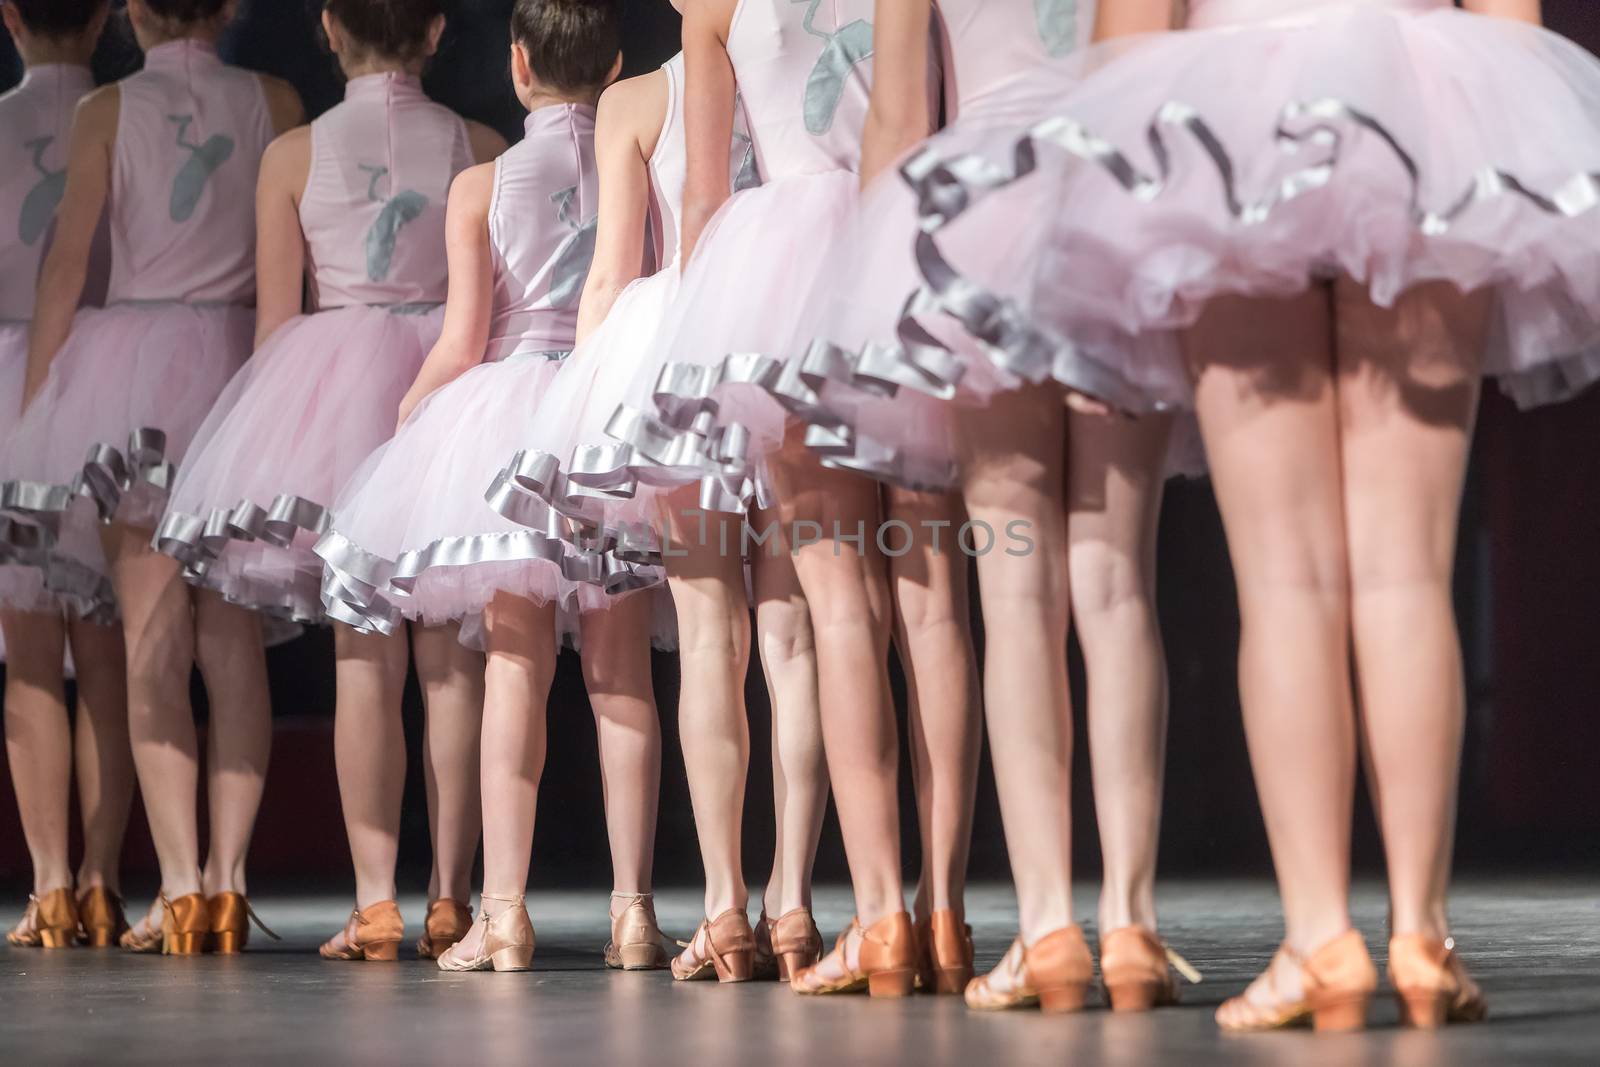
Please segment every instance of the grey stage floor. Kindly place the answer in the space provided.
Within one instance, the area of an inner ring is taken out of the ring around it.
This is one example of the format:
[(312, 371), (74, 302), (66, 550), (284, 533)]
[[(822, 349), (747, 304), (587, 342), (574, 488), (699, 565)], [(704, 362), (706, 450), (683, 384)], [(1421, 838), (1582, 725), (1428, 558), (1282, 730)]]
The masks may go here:
[[(606, 936), (604, 891), (541, 894), (529, 901), (540, 943), (532, 973), (446, 975), (429, 963), (335, 964), (318, 959), (315, 944), (340, 925), (349, 905), (337, 898), (263, 895), (255, 904), (287, 940), (235, 958), (162, 959), (109, 952), (0, 950), (0, 1062), (412, 1063), (806, 1064), (913, 1063), (1009, 1064), (1326, 1063), (1343, 1065), (1597, 1062), (1600, 1017), (1600, 879), (1471, 881), (1460, 886), (1454, 908), (1458, 941), (1491, 998), (1492, 1021), (1433, 1035), (1398, 1030), (1388, 1001), (1376, 1007), (1375, 1028), (1362, 1035), (1321, 1038), (1292, 1033), (1227, 1039), (1214, 1031), (1211, 1009), (1266, 963), (1278, 930), (1273, 893), (1265, 883), (1179, 882), (1162, 887), (1165, 934), (1207, 977), (1186, 992), (1186, 1006), (1139, 1017), (1115, 1017), (1103, 1010), (1049, 1019), (1030, 1012), (986, 1017), (967, 1012), (955, 998), (803, 1000), (776, 985), (674, 984), (665, 973), (623, 974), (603, 970), (598, 951)], [(999, 957), (1013, 931), (1014, 905), (1008, 888), (977, 890), (969, 900), (983, 967)], [(696, 892), (662, 893), (660, 913), (669, 931), (686, 937), (698, 914)], [(1358, 891), (1357, 918), (1377, 955), (1383, 949), (1384, 901), (1375, 886)], [(831, 889), (819, 895), (819, 918), (827, 934), (848, 919), (848, 897)], [(1079, 914), (1093, 915), (1093, 891), (1082, 887)], [(402, 902), (414, 923), (423, 913), (420, 899)]]

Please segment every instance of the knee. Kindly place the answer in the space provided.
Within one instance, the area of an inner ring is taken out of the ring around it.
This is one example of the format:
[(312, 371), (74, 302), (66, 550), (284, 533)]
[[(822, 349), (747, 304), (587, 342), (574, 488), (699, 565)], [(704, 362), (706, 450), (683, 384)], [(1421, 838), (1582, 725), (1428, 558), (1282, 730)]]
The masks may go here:
[(1091, 628), (1108, 617), (1130, 609), (1149, 609), (1152, 591), (1149, 576), (1139, 562), (1103, 543), (1086, 543), (1072, 546), (1069, 559), (1069, 582), (1072, 611), (1080, 628)]
[(802, 606), (787, 603), (780, 606), (765, 606), (760, 613), (760, 651), (763, 660), (770, 668), (815, 657), (815, 641), (808, 609)]

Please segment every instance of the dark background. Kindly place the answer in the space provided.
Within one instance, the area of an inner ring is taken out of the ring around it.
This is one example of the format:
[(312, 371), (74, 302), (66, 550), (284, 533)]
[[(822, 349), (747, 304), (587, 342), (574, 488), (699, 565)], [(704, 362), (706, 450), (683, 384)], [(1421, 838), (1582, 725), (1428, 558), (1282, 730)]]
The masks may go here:
[[(1469, 714), (1457, 839), (1462, 869), (1562, 869), (1595, 866), (1600, 813), (1600, 487), (1600, 390), (1574, 402), (1519, 415), (1495, 392), (1485, 395), (1464, 515), (1456, 588), (1467, 663)], [(1169, 487), (1160, 534), (1160, 609), (1171, 671), (1172, 709), (1162, 851), (1162, 873), (1269, 873), (1270, 865), (1243, 741), (1234, 675), (1238, 620), (1224, 540), (1208, 484), (1190, 481)], [(332, 639), (315, 631), (270, 653), (276, 729), (273, 763), (252, 857), (252, 881), (342, 892), (350, 877), (332, 762)], [(594, 735), (576, 659), (565, 653), (550, 701), (550, 754), (542, 787), (532, 885), (605, 884), (610, 878)], [(425, 86), (441, 102), (516, 137), (522, 116), (508, 84), (507, 0), (459, 2)], [(222, 46), (228, 58), (294, 81), (313, 116), (339, 99), (341, 82), (314, 26), (318, 0), (247, 0)], [(657, 655), (656, 678), (666, 742), (657, 859), (658, 883), (693, 883), (701, 874), (673, 714), (677, 696), (676, 658)], [(749, 690), (752, 758), (745, 829), (747, 873), (759, 887), (770, 863), (772, 831), (768, 713), (759, 673), (752, 670)], [(421, 891), (429, 858), (420, 770), (420, 704), (413, 684), (405, 711), (411, 762), (402, 850), (402, 889)], [(677, 50), (677, 18), (665, 0), (631, 0), (624, 5), (626, 74), (650, 70)], [(972, 862), (973, 877), (1004, 878), (1008, 872), (993, 785), (985, 762)], [(1099, 863), (1083, 731), (1081, 670), (1073, 650), (1079, 732), (1076, 819), (1080, 872), (1093, 877)], [(0, 881), (26, 885), (28, 866), (7, 776), (0, 785)], [(1590, 0), (1545, 0), (1547, 23), (1592, 48), (1600, 48), (1600, 15)], [(127, 74), (140, 63), (129, 32), (115, 21), (95, 59), (101, 81)], [(126, 855), (132, 890), (154, 881), (154, 862), (142, 818), (136, 812)], [(1382, 852), (1364, 799), (1357, 818), (1357, 869), (1380, 870)], [(831, 814), (818, 863), (818, 879), (845, 878), (842, 852)], [(907, 874), (918, 864), (907, 769), (901, 770)], [(0, 30), (0, 90), (20, 77), (20, 67)]]

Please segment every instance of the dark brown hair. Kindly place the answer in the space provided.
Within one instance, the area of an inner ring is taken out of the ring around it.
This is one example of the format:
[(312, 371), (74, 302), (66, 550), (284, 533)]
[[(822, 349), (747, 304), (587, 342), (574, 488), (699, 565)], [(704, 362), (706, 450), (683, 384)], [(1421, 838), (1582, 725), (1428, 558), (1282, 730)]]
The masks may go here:
[(108, 0), (13, 0), (23, 22), (31, 32), (46, 37), (69, 36), (83, 32), (99, 12), (106, 7)]
[(527, 51), (531, 69), (540, 82), (560, 92), (577, 93), (602, 88), (610, 75), (620, 50), (620, 15), (617, 0), (516, 0), (511, 19), (511, 37)]
[(383, 56), (404, 59), (418, 58), (426, 52), (429, 32), (434, 20), (445, 13), (443, 0), (325, 0), (324, 8), (358, 44)]
[(154, 14), (168, 20), (183, 24), (190, 24), (208, 21), (221, 14), (230, 0), (143, 0)]

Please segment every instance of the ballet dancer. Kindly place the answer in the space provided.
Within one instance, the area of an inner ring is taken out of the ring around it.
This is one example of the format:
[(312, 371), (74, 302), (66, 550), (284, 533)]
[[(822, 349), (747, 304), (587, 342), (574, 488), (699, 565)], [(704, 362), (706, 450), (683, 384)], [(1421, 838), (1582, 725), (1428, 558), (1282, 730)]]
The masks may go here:
[[(748, 554), (749, 597), (737, 519), (718, 519), (728, 552), (715, 549), (717, 535), (686, 539), (660, 530), (664, 496), (682, 472), (661, 472), (627, 444), (607, 439), (608, 424), (641, 383), (652, 380), (660, 365), (659, 339), (679, 290), (684, 215), (681, 204), (688, 161), (687, 114), (696, 107), (696, 94), (687, 87), (686, 58), (675, 58), (658, 73), (613, 88), (602, 103), (601, 253), (584, 299), (580, 333), (604, 315), (604, 324), (584, 341), (528, 424), (526, 448), (512, 462), (508, 477), (603, 542), (658, 556), (666, 568), (678, 616), (684, 699), (679, 706), (680, 726), (706, 879), (705, 919), (672, 968), (677, 979), (776, 977), (785, 980), (821, 955), (822, 943), (810, 911), (810, 876), (827, 794), (816, 686), (814, 641), (806, 603), (773, 513), (757, 511), (754, 527), (770, 534), (764, 549)], [(751, 640), (749, 595), (755, 600), (755, 635), (774, 712), (773, 748), (777, 846), (757, 928), (750, 928), (739, 842), (749, 753), (743, 687)], [(716, 106), (728, 109), (728, 119), (711, 123), (709, 132), (728, 141), (720, 156), (723, 189), (748, 189), (755, 152), (731, 91)], [(659, 270), (648, 278), (638, 279), (647, 203)]]
[[(0, 519), (0, 656), (6, 659), (5, 725), (8, 759), (35, 880), (23, 918), (6, 937), (12, 945), (57, 948), (79, 943), (97, 947), (113, 946), (126, 928), (119, 882), (120, 854), (133, 793), (134, 771), (128, 738), (123, 651), (108, 572), (97, 537), (81, 538), (78, 564), (58, 552), (44, 567), (36, 566), (47, 533), (27, 523), (25, 513), (16, 520)], [(24, 82), (0, 97), (0, 127), (9, 131), (0, 170), (0, 218), (19, 220), (0, 234), (0, 408), (13, 417), (21, 411), (36, 280), (63, 189), (73, 109), (94, 87), (88, 64), (109, 12), (105, 0), (64, 3), (12, 0), (0, 5), (0, 16), (24, 60)], [(76, 772), (84, 854), (74, 877), (68, 858), (69, 792)], [(69, 643), (76, 662), (76, 723), (67, 710), (64, 663)], [(85, 302), (97, 303), (105, 288), (102, 268), (97, 285), (86, 286)]]
[[(392, 431), (393, 411), (442, 326), (444, 200), (457, 172), (504, 149), (501, 136), (426, 99), (419, 77), (446, 25), (438, 0), (331, 0), (323, 6), (321, 28), (346, 80), (344, 102), (272, 143), (263, 160), (257, 191), (257, 352), (229, 384), (198, 433), (157, 536), (157, 545), (184, 563), (190, 582), (262, 613), (320, 623), (322, 561), (311, 551), (339, 486)], [(398, 706), (409, 659), (405, 641), (370, 637), (336, 624), (336, 761), (360, 908), (392, 900), (405, 758)], [(480, 831), (474, 792), (479, 711), (478, 660), (444, 627), (418, 630), (412, 639), (427, 710), (425, 769), (434, 859), (420, 955), (431, 958), (463, 934), (470, 922), (468, 881)], [(315, 310), (300, 314), (307, 277)], [(323, 954), (343, 952), (337, 937)]]
[[(485, 867), (479, 920), (438, 962), (442, 970), (527, 970), (533, 953), (533, 929), (524, 902), (545, 743), (545, 711), (562, 633), (581, 639), (583, 666), (599, 737), (614, 873), (608, 965), (632, 970), (665, 967), (668, 945), (656, 925), (650, 884), (660, 767), (660, 734), (649, 673), (654, 597), (631, 586), (614, 597), (569, 581), (563, 545), (496, 515), (482, 494), (516, 436), (509, 432), (540, 399), (574, 342), (577, 305), (594, 246), (596, 193), (593, 142), (596, 98), (620, 68), (619, 15), (614, 4), (524, 0), (513, 8), (511, 66), (517, 99), (528, 109), (524, 138), (496, 162), (468, 169), (451, 186), (447, 232), (451, 284), (443, 332), (399, 407), (400, 429), (342, 491), (331, 531), (318, 548), (329, 562), (330, 587), (384, 629), (398, 613), (421, 620), (465, 620), (469, 640), (485, 645), (482, 798)], [(352, 921), (349, 942), (370, 954), (383, 943), (382, 917), (363, 909)]]
[[(899, 368), (906, 384), (889, 398), (825, 386), (820, 410), (839, 422), (809, 436), (833, 465), (868, 471), (899, 485), (953, 482), (961, 514), (991, 538), (1024, 531), (1029, 544), (988, 545), (975, 553), (986, 634), (985, 692), (989, 734), (1020, 908), (1020, 934), (996, 970), (965, 991), (973, 1008), (1080, 1007), (1093, 969), (1087, 945), (1070, 915), (1070, 817), (1071, 723), (1065, 657), (1067, 627), (1074, 614), (1088, 674), (1090, 737), (1105, 867), (1099, 915), (1102, 978), (1113, 1008), (1136, 1010), (1176, 1000), (1176, 982), (1156, 930), (1154, 888), (1166, 712), (1165, 664), (1153, 604), (1155, 531), (1171, 422), (1163, 414), (1130, 421), (1064, 405), (1060, 383), (1034, 384), (987, 359), (970, 341), (956, 352), (965, 373), (952, 380), (922, 376), (908, 357)], [(1085, 9), (1006, 2), (887, 0), (879, 4), (872, 108), (863, 143), (864, 201), (852, 237), (840, 243), (839, 262), (814, 300), (824, 338), (854, 353), (899, 351), (900, 310), (921, 284), (914, 255), (916, 204), (898, 173), (867, 184), (921, 142), (930, 122), (923, 96), (929, 14), (937, 15), (946, 47), (950, 125), (931, 142), (944, 150), (1008, 115), (1017, 77), (1075, 49), (1089, 34)], [(945, 534), (948, 554), (962, 561), (957, 518)], [(1015, 216), (981, 222), (1015, 231)], [(1008, 252), (1028, 252), (1026, 229)], [(978, 225), (957, 235), (979, 244)]]
[[(1007, 323), (1014, 355), (1051, 336), (1074, 336), (1101, 398), (1132, 409), (1191, 406), (1198, 414), (1236, 574), (1243, 628), (1239, 668), (1246, 732), (1283, 903), (1286, 937), (1268, 969), (1216, 1014), (1222, 1029), (1253, 1032), (1311, 1021), (1319, 1030), (1362, 1027), (1379, 978), (1349, 912), (1349, 833), (1357, 751), (1366, 761), (1386, 852), (1390, 900), (1389, 976), (1406, 1024), (1426, 1027), (1484, 1017), (1487, 1003), (1456, 954), (1446, 907), (1465, 698), (1450, 586), (1462, 486), (1481, 377), (1491, 374), (1522, 405), (1556, 401), (1600, 377), (1592, 204), (1566, 190), (1588, 187), (1600, 157), (1592, 102), (1600, 88), (1600, 62), (1541, 28), (1535, 0), (1468, 0), (1463, 11), (1444, 0), (1194, 0), (1175, 18), (1166, 0), (1105, 0), (1097, 32), (1108, 41), (1089, 73), (1066, 66), (1032, 80), (1022, 122), (990, 133), (974, 150), (996, 166), (977, 181), (992, 195), (1026, 172), (1034, 194), (1060, 204), (1039, 254), (1016, 265), (1027, 298), (990, 303), (987, 323)], [(908, 165), (913, 182), (978, 172), (947, 157)], [(959, 285), (930, 259), (933, 289), (972, 301), (982, 285)]]
[[(37, 511), (58, 529), (61, 544), (98, 516), (124, 623), (130, 731), (137, 773), (161, 868), (161, 890), (147, 915), (120, 939), (130, 950), (192, 955), (208, 945), (234, 952), (246, 938), (245, 863), (270, 747), (270, 712), (258, 617), (209, 591), (191, 597), (173, 560), (149, 547), (172, 477), (205, 413), (249, 351), (254, 287), (251, 203), (261, 154), (272, 137), (302, 120), (300, 100), (285, 83), (226, 65), (215, 43), (234, 13), (230, 0), (129, 0), (126, 13), (146, 61), (142, 71), (89, 94), (77, 108), (54, 242), (43, 264), (30, 340), (25, 412), (8, 447), (7, 493), (31, 485), (44, 496)], [(210, 696), (207, 771), (210, 839), (202, 871), (197, 820), (199, 758), (188, 696), (191, 667), (198, 662)], [(96, 227), (108, 207), (111, 224), (111, 272), (105, 309), (78, 309)]]

